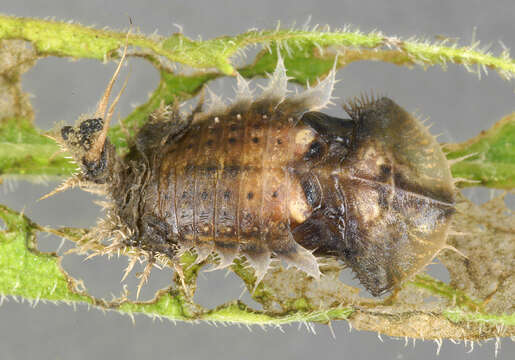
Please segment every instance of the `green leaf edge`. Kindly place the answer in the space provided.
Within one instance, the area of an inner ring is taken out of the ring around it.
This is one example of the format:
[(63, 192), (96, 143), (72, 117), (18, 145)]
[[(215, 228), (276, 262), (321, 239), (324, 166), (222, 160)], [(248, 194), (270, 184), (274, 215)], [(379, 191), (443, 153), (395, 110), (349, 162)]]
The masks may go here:
[[(354, 313), (362, 311), (358, 308), (352, 305), (320, 310), (310, 308), (304, 301), (293, 302), (290, 310), (282, 313), (272, 314), (253, 310), (241, 301), (227, 303), (211, 310), (205, 309), (189, 300), (180, 289), (169, 288), (159, 291), (153, 300), (144, 302), (132, 302), (125, 298), (108, 301), (91, 296), (82, 287), (81, 282), (69, 276), (60, 265), (60, 259), (56, 254), (39, 252), (35, 246), (36, 232), (47, 230), (34, 223), (25, 216), (0, 204), (0, 218), (5, 222), (5, 230), (0, 232), (0, 290), (0, 296), (21, 297), (34, 305), (41, 301), (63, 302), (69, 304), (78, 304), (85, 303), (103, 310), (114, 310), (131, 316), (138, 313), (153, 317), (158, 317), (176, 321), (201, 321), (229, 323), (239, 323), (251, 325), (271, 325), (276, 326), (296, 322), (314, 322), (327, 323), (333, 320), (349, 319)], [(442, 315), (452, 322), (483, 323), (507, 326), (515, 326), (515, 314), (507, 315), (497, 315), (485, 313), (481, 309), (481, 304), (469, 298), (463, 293), (425, 274), (420, 274), (405, 285), (423, 288), (436, 296), (454, 300), (457, 307), (443, 311)]]

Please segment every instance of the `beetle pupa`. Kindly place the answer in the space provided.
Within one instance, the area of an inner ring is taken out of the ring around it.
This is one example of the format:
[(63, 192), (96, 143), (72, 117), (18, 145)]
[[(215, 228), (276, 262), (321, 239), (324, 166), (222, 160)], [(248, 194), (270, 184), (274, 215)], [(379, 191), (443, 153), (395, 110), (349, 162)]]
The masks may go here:
[(272, 257), (276, 257), (316, 278), (321, 276), (316, 255), (336, 257), (352, 268), (363, 285), (375, 296), (397, 287), (406, 279), (422, 269), (445, 245), (450, 218), (454, 210), (454, 185), (446, 159), (435, 139), (418, 120), (388, 98), (362, 98), (351, 101), (344, 106), (350, 118), (336, 118), (320, 112), (330, 101), (335, 79), (335, 69), (315, 87), (293, 96), (287, 96), (287, 75), (280, 55), (276, 69), (261, 94), (254, 98), (247, 81), (238, 75), (237, 98), (228, 107), (214, 100), (205, 111), (197, 110), (185, 118), (174, 106), (159, 108), (138, 132), (125, 155), (118, 155), (107, 137), (107, 130), (115, 105), (107, 109), (107, 102), (118, 68), (94, 116), (62, 128), (57, 139), (80, 165), (80, 174), (66, 184), (102, 190), (110, 200), (106, 216), (96, 229), (97, 239), (111, 238), (110, 250), (128, 247), (136, 249), (150, 261), (174, 261), (188, 249), (197, 253), (197, 263), (214, 253), (218, 259), (217, 268), (229, 267), (235, 258), (243, 256), (254, 269), (259, 283), (267, 271)]

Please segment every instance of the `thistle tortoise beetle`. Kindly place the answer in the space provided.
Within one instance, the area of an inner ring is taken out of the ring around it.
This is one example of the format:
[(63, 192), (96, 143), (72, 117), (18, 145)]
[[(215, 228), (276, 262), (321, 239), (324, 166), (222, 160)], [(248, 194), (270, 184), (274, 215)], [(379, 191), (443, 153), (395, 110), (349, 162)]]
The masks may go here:
[(119, 95), (105, 115), (110, 91), (121, 66), (123, 57), (101, 101), (94, 117), (79, 122), (76, 127), (64, 126), (56, 138), (81, 166), (81, 172), (55, 191), (78, 184), (86, 188), (102, 189), (111, 200), (106, 219), (97, 226), (98, 238), (112, 238), (111, 249), (129, 246), (137, 248), (148, 255), (149, 265), (160, 256), (175, 261), (182, 252), (192, 249), (198, 254), (197, 262), (203, 261), (213, 252), (219, 256), (218, 268), (228, 267), (238, 256), (244, 256), (255, 270), (258, 282), (264, 277), (273, 255), (316, 278), (320, 276), (316, 255), (336, 257), (352, 268), (362, 284), (372, 295), (377, 296), (395, 288), (430, 262), (445, 245), (450, 218), (454, 210), (454, 185), (447, 161), (437, 142), (420, 122), (388, 98), (354, 100), (343, 106), (351, 118), (342, 120), (319, 112), (330, 100), (335, 78), (335, 69), (315, 87), (295, 96), (286, 97), (288, 79), (280, 56), (276, 69), (260, 96), (254, 98), (246, 81), (238, 75), (237, 99), (228, 107), (214, 100), (205, 112), (198, 108), (187, 118), (182, 118), (175, 107), (165, 107), (155, 112), (137, 134), (126, 155), (119, 156), (107, 137), (109, 122)]

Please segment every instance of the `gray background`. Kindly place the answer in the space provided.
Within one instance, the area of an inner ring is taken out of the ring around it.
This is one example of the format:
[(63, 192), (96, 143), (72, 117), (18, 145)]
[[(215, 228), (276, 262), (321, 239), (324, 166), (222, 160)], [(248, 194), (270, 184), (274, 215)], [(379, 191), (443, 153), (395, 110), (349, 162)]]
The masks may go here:
[[(272, 358), (405, 359), (436, 358), (436, 345), (429, 341), (404, 346), (404, 341), (383, 337), (383, 344), (374, 333), (351, 331), (345, 322), (333, 323), (336, 339), (332, 338), (326, 326), (316, 325), (317, 336), (297, 326), (286, 326), (283, 333), (276, 329), (245, 328), (154, 321), (138, 315), (134, 326), (129, 318), (80, 306), (76, 310), (64, 305), (39, 304), (36, 309), (11, 301), (0, 307), (0, 359), (103, 359), (180, 358), (253, 359)], [(499, 53), (499, 39), (509, 48), (515, 48), (515, 1), (364, 1), (263, 0), (243, 1), (137, 1), (1, 0), (0, 13), (20, 16), (53, 17), (59, 20), (74, 20), (85, 25), (106, 26), (116, 29), (128, 28), (128, 15), (144, 34), (157, 29), (162, 36), (175, 32), (179, 23), (187, 36), (207, 38), (240, 33), (250, 28), (273, 28), (279, 20), (284, 27), (305, 22), (311, 14), (311, 24), (329, 24), (332, 28), (350, 24), (364, 31), (379, 29), (388, 35), (433, 37), (437, 35), (460, 38), (461, 43), (469, 43), (476, 25), (478, 39)], [(480, 81), (461, 67), (450, 65), (447, 71), (436, 68), (408, 70), (386, 63), (354, 63), (338, 72), (339, 83), (334, 94), (343, 99), (372, 89), (387, 94), (407, 109), (431, 117), (433, 134), (441, 134), (440, 141), (462, 141), (489, 127), (502, 116), (514, 110), (513, 83), (508, 83), (492, 72)], [(72, 61), (65, 59), (48, 58), (40, 61), (23, 79), (24, 89), (32, 94), (37, 125), (46, 130), (61, 119), (72, 124), (79, 114), (93, 109), (115, 65), (88, 60)], [(0, 202), (24, 211), (38, 223), (53, 226), (91, 226), (101, 214), (92, 202), (95, 198), (79, 190), (64, 193), (37, 204), (36, 199), (57, 185), (49, 179), (40, 179), (40, 184), (7, 180), (0, 188)], [(64, 266), (73, 275), (82, 279), (95, 296), (108, 296), (121, 292), (120, 278), (127, 261), (100, 258), (84, 262), (82, 257), (70, 255), (65, 257)], [(137, 59), (130, 59), (131, 69), (129, 84), (119, 107), (121, 116), (128, 115), (132, 104), (143, 103), (158, 81), (158, 75), (150, 65)], [(201, 276), (197, 298), (202, 305), (213, 306), (238, 297), (242, 289), (240, 281), (219, 271)], [(494, 343), (489, 341), (468, 354), (469, 347), (445, 341), (439, 358), (481, 359), (494, 357)], [(154, 290), (169, 284), (170, 272), (155, 271), (150, 286), (145, 287), (142, 298), (148, 299)], [(210, 87), (229, 96), (233, 95), (231, 79), (217, 80)], [(514, 342), (503, 340), (498, 359), (511, 359), (515, 353)], [(51, 236), (41, 236), (40, 245), (43, 250), (55, 250), (61, 241)], [(473, 189), (466, 193), (478, 202), (490, 197), (489, 191)], [(446, 271), (437, 267), (431, 270), (445, 281)], [(136, 281), (132, 275), (127, 282), (130, 290), (135, 291)], [(329, 112), (342, 114), (337, 107)], [(247, 293), (242, 298), (252, 304)]]

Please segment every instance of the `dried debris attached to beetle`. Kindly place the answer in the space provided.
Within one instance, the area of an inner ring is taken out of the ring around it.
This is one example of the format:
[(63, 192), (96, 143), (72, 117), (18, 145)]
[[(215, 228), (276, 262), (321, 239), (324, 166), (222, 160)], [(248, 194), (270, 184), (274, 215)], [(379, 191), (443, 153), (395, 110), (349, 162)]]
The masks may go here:
[(65, 183), (59, 190), (77, 184), (87, 189), (101, 189), (110, 200), (106, 218), (99, 223), (90, 240), (94, 242), (110, 239), (109, 249), (113, 251), (126, 247), (136, 249), (133, 262), (143, 255), (151, 266), (156, 261), (176, 263), (180, 254), (189, 250), (197, 253), (197, 262), (204, 261), (212, 252), (217, 256), (217, 268), (228, 267), (236, 257), (244, 257), (255, 270), (258, 283), (263, 278), (274, 256), (316, 278), (321, 276), (316, 256), (336, 257), (352, 268), (362, 284), (375, 296), (396, 288), (406, 279), (422, 269), (445, 247), (450, 217), (454, 210), (454, 187), (448, 164), (438, 144), (421, 123), (388, 98), (354, 100), (343, 106), (351, 118), (341, 119), (317, 112), (329, 103), (334, 83), (335, 69), (317, 86), (297, 95), (287, 97), (287, 75), (280, 57), (276, 69), (262, 93), (254, 98), (247, 82), (238, 75), (237, 97), (232, 105), (226, 106), (215, 98), (205, 111), (198, 109), (184, 119), (174, 107), (159, 108), (139, 131), (126, 155), (119, 157), (107, 136), (109, 122), (119, 95), (105, 115), (108, 99), (118, 68), (103, 97), (95, 116), (62, 128), (56, 138), (80, 165), (80, 174)]

